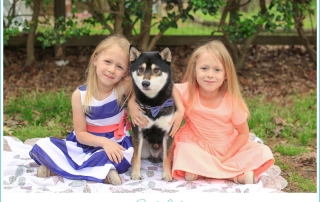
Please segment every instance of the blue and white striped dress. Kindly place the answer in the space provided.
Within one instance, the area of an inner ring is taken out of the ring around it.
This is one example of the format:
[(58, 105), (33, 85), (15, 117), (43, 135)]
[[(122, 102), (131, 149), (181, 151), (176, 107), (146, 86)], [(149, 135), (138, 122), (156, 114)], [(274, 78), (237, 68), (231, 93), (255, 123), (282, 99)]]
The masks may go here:
[[(119, 144), (125, 148), (123, 160), (118, 164), (115, 163), (109, 160), (104, 150), (100, 147), (94, 147), (82, 144), (77, 141), (75, 131), (72, 131), (65, 140), (58, 139), (53, 137), (44, 138), (37, 141), (37, 142), (29, 153), (31, 157), (39, 165), (43, 164), (56, 174), (69, 179), (80, 180), (87, 180), (99, 182), (103, 182), (110, 169), (116, 169), (120, 174), (126, 172), (131, 165), (131, 161), (133, 154), (133, 150), (131, 138), (128, 129), (129, 129), (129, 125), (126, 119), (127, 114), (125, 109), (121, 109), (117, 104), (115, 90), (113, 90), (112, 95), (101, 101), (94, 100), (90, 103), (91, 109), (90, 115), (86, 115), (87, 129), (92, 134), (105, 137)], [(86, 91), (86, 84), (77, 88), (80, 90), (82, 104)]]

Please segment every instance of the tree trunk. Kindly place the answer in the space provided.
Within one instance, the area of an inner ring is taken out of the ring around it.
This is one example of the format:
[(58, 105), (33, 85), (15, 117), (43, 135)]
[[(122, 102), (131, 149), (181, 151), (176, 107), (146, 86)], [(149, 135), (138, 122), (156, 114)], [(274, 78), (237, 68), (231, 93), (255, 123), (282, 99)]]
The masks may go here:
[[(239, 2), (235, 0), (228, 0), (224, 9), (221, 20), (219, 24), (219, 28), (221, 25), (221, 27), (225, 25), (226, 23), (225, 21), (228, 14), (229, 12), (229, 19), (228, 26), (232, 26), (234, 24), (231, 20), (231, 16), (234, 15), (236, 15), (239, 9)], [(229, 50), (230, 54), (233, 59), (234, 63), (236, 64), (238, 60), (238, 52), (237, 43), (235, 42), (230, 41), (229, 36), (223, 28), (222, 29), (223, 35), (225, 40), (224, 41)]]
[[(170, 28), (168, 26), (167, 28), (161, 31), (150, 40), (150, 28), (149, 31), (149, 41), (151, 41), (147, 44), (146, 51), (151, 51), (155, 46), (159, 39), (164, 35), (165, 31), (168, 31), (166, 30)], [(181, 18), (181, 14), (183, 11), (182, 4), (179, 2), (178, 3), (178, 10), (179, 14), (175, 16), (175, 18), (171, 20), (176, 22)], [(150, 25), (151, 27), (151, 24)]]
[[(152, 38), (147, 48), (148, 51), (152, 50), (156, 44), (158, 40), (162, 37), (164, 33), (168, 28), (158, 33), (157, 35)], [(181, 17), (181, 8), (179, 8), (179, 10), (180, 14), (175, 17), (174, 20), (175, 21), (177, 22)]]
[(38, 22), (38, 18), (40, 11), (42, 0), (33, 0), (34, 6), (31, 23), (31, 29), (28, 35), (27, 42), (27, 47), (26, 45), (27, 53), (27, 57), (26, 61), (25, 66), (30, 66), (35, 61), (34, 52), (35, 37), (35, 33), (37, 28)]
[(313, 48), (308, 39), (302, 27), (298, 28), (298, 27), (296, 28), (299, 35), (302, 41), (302, 42), (304, 45), (309, 54), (312, 61), (313, 62), (316, 64), (317, 64), (317, 53), (315, 49)]
[[(57, 19), (61, 17), (62, 15), (64, 18), (64, 22), (59, 22), (54, 24), (54, 30), (56, 30), (62, 25), (65, 23), (66, 15), (66, 9), (65, 0), (54, 0), (54, 19)], [(55, 48), (55, 58), (58, 59), (64, 59), (65, 55), (65, 46), (62, 44), (58, 43), (54, 48)]]
[(249, 38), (245, 39), (240, 49), (238, 54), (237, 55), (235, 62), (234, 60), (235, 67), (236, 69), (240, 69), (243, 68), (244, 63), (248, 52), (250, 48), (252, 43), (258, 35), (259, 31), (256, 32), (256, 33)]
[(305, 17), (302, 10), (299, 9), (297, 3), (293, 3), (293, 13), (296, 29), (301, 39), (303, 44), (308, 52), (313, 63), (317, 64), (317, 53), (315, 49), (313, 48), (306, 35), (303, 28), (303, 20)]
[(222, 13), (218, 27), (219, 29), (220, 30), (222, 26), (226, 24), (226, 18), (230, 9), (230, 7), (232, 3), (232, 1), (228, 0), (225, 7), (224, 8), (222, 12)]
[(104, 14), (105, 13), (110, 13), (112, 5), (112, 2), (106, 2), (107, 6), (105, 7), (110, 8), (110, 10), (103, 11), (102, 6), (100, 0), (88, 0), (84, 2), (83, 3), (88, 6), (89, 11), (93, 18), (99, 21), (103, 27), (109, 30), (110, 34), (112, 34), (114, 33), (114, 29), (108, 24), (108, 20), (105, 19)]
[(10, 64), (7, 58), (3, 55), (3, 59), (4, 67), (8, 67)]
[(145, 4), (144, 10), (145, 14), (143, 20), (142, 19), (141, 24), (140, 33), (142, 34), (142, 38), (141, 39), (138, 43), (138, 48), (142, 51), (148, 51), (148, 46), (150, 38), (150, 29), (152, 18), (152, 9), (153, 1), (151, 0), (144, 0)]
[[(236, 69), (240, 69), (242, 68), (246, 58), (248, 52), (251, 46), (251, 45), (256, 38), (260, 32), (262, 28), (261, 25), (259, 28), (258, 26), (256, 33), (254, 34), (250, 37), (244, 40), (241, 50), (239, 50), (238, 54), (237, 61), (235, 61), (235, 65)], [(260, 0), (260, 6), (261, 14), (266, 14), (267, 9), (266, 6), (266, 1), (264, 0)]]
[[(237, 41), (231, 42), (228, 35), (225, 30), (221, 29), (224, 35), (225, 41), (229, 49), (229, 51), (233, 59), (234, 63), (236, 69), (241, 69), (243, 66), (247, 53), (250, 48), (253, 41), (255, 40), (262, 28), (263, 27), (258, 27), (256, 33), (251, 36), (243, 41), (242, 41), (240, 46), (239, 43), (241, 42)], [(240, 1), (228, 0), (228, 1), (224, 10), (223, 9), (222, 17), (220, 22), (219, 27), (226, 24), (225, 21), (227, 14), (232, 15), (236, 15), (240, 8)], [(266, 1), (264, 0), (260, 0), (260, 5), (261, 13), (265, 15), (267, 10), (266, 5)], [(232, 26), (233, 24), (234, 23), (229, 20), (229, 26)]]
[(123, 34), (123, 30), (122, 25), (124, 20), (125, 6), (125, 1), (123, 0), (119, 0), (119, 2), (117, 4), (118, 9), (118, 13), (115, 14), (115, 23), (114, 32), (118, 34)]
[(123, 30), (123, 35), (128, 38), (132, 38), (133, 26), (128, 23), (124, 25)]

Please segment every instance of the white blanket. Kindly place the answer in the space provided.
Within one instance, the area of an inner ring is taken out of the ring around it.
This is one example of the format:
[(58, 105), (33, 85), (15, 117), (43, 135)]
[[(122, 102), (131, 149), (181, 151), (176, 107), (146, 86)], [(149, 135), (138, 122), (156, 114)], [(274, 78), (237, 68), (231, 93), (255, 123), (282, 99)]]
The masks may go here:
[[(46, 178), (37, 178), (36, 174), (38, 166), (29, 156), (29, 152), (37, 139), (28, 140), (24, 143), (15, 137), (3, 136), (2, 169), (2, 178), (3, 186), (2, 193), (194, 193), (205, 192), (228, 193), (273, 193), (282, 192), (281, 190), (287, 186), (287, 181), (280, 176), (281, 170), (277, 165), (272, 166), (269, 170), (261, 175), (257, 184), (251, 185), (244, 185), (236, 184), (230, 181), (225, 180), (207, 179), (188, 182), (183, 179), (176, 179), (172, 182), (166, 182), (161, 179), (162, 175), (162, 163), (155, 164), (146, 160), (142, 160), (142, 165), (141, 172), (144, 180), (134, 181), (130, 179), (131, 170), (125, 173), (120, 175), (123, 183), (121, 186), (114, 186), (107, 184), (98, 183), (90, 181), (78, 180), (71, 180), (58, 176), (54, 176)], [(254, 137), (256, 141), (262, 142), (261, 139)]]

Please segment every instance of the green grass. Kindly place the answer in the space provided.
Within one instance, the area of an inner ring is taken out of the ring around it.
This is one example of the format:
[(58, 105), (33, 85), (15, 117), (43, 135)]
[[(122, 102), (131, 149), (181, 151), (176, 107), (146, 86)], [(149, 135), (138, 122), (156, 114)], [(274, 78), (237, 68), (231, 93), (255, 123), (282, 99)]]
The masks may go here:
[[(315, 148), (317, 144), (316, 126), (316, 93), (311, 93), (306, 96), (293, 96), (291, 104), (286, 103), (278, 104), (280, 103), (267, 102), (265, 98), (260, 96), (247, 97), (246, 101), (251, 112), (251, 117), (248, 122), (250, 130), (263, 140), (265, 144), (269, 146), (268, 142), (276, 142), (271, 148), (275, 156), (276, 164), (281, 168), (282, 172), (289, 173), (286, 178), (289, 184), (293, 184), (299, 192), (316, 192), (316, 186), (313, 181), (302, 177), (301, 175), (290, 162), (291, 158), (310, 151), (310, 148)], [(53, 136), (59, 138), (65, 138), (69, 132), (73, 129), (70, 94), (66, 93), (67, 91), (62, 90), (58, 92), (47, 92), (42, 94), (34, 92), (31, 93), (21, 92), (19, 97), (5, 101), (4, 106), (4, 120), (3, 135), (11, 135), (16, 137), (23, 141), (27, 139)], [(274, 134), (276, 127), (282, 127), (278, 135)], [(276, 118), (283, 120), (282, 126), (275, 121)]]
[[(247, 103), (251, 113), (251, 117), (248, 122), (250, 130), (263, 140), (266, 145), (270, 146), (275, 156), (275, 165), (279, 166), (287, 181), (290, 186), (289, 191), (308, 193), (317, 193), (317, 186), (312, 177), (308, 178), (304, 178), (304, 170), (293, 163), (300, 159), (302, 155), (313, 151), (317, 146), (317, 117), (316, 113), (317, 109), (317, 97), (315, 93), (312, 92), (307, 95), (294, 95), (289, 103), (290, 99), (282, 103), (267, 102), (264, 97), (258, 96), (247, 98)], [(280, 128), (282, 130), (276, 130)]]
[[(61, 135), (66, 134), (71, 125), (72, 128), (72, 121), (71, 102), (70, 95), (68, 95), (63, 91), (54, 93), (52, 92), (48, 92), (44, 94), (40, 94), (36, 92), (29, 93), (21, 92), (21, 96), (14, 99), (8, 101), (4, 106), (4, 115), (6, 120), (13, 121), (19, 124), (13, 124), (11, 127), (11, 133), (23, 141), (29, 138), (52, 136), (61, 137)], [(4, 134), (8, 134), (8, 131), (4, 131)]]
[(296, 95), (294, 98), (294, 105), (290, 109), (292, 110), (284, 111), (279, 111), (277, 115), (283, 117), (287, 120), (287, 124), (284, 129), (284, 133), (280, 136), (289, 139), (293, 137), (302, 145), (307, 145), (313, 140), (317, 137), (316, 130), (316, 102), (316, 95), (313, 93), (311, 93), (310, 96), (303, 98), (305, 99), (298, 98)]
[[(293, 105), (286, 107), (285, 103), (281, 105), (274, 103), (269, 103), (265, 101), (263, 97), (257, 97), (253, 99), (247, 100), (248, 106), (251, 113), (251, 117), (249, 120), (249, 127), (254, 134), (263, 139), (268, 138), (275, 136), (286, 139), (297, 145), (302, 146), (313, 145), (314, 141), (317, 137), (316, 128), (317, 130), (316, 119), (317, 121), (316, 112), (316, 105), (317, 100), (315, 93), (310, 93), (309, 95), (302, 98), (296, 95), (293, 99)], [(276, 124), (276, 119), (281, 119), (284, 123), (279, 125)], [(281, 127), (279, 134), (275, 134), (276, 127)]]
[(43, 125), (47, 122), (53, 120), (56, 122), (67, 122), (69, 118), (70, 113), (69, 112), (71, 107), (71, 103), (70, 96), (65, 94), (65, 92), (61, 91), (60, 92), (54, 93), (40, 94), (35, 92), (23, 94), (22, 96), (15, 99), (4, 109), (4, 113), (13, 114), (19, 114), (21, 119), (22, 119), (33, 125)]
[(284, 172), (290, 168), (291, 166), (288, 164), (286, 164), (280, 161), (276, 158), (275, 159), (275, 165), (278, 165), (280, 168), (282, 172)]
[(289, 179), (291, 183), (295, 183), (293, 184), (298, 187), (303, 191), (300, 192), (315, 193), (317, 192), (317, 188), (311, 180), (307, 179), (295, 174), (293, 174), (289, 177), (288, 181)]
[[(275, 128), (275, 126), (272, 122), (272, 111), (273, 105), (270, 103), (265, 103), (265, 101), (263, 97), (258, 97), (256, 98), (247, 100), (248, 107), (250, 111), (251, 114), (248, 123), (249, 127), (254, 134), (263, 139), (265, 139), (265, 137), (269, 137), (273, 135), (273, 132)], [(261, 104), (263, 102), (266, 104)]]
[(283, 155), (292, 156), (298, 155), (306, 152), (307, 151), (306, 149), (302, 147), (298, 147), (293, 145), (282, 145), (276, 144), (275, 149), (276, 152), (278, 152)]
[[(316, 95), (312, 93), (307, 96), (302, 98), (294, 97), (294, 104), (290, 107), (284, 107), (281, 105), (274, 103), (268, 102), (262, 97), (257, 96), (246, 100), (251, 114), (251, 116), (248, 122), (250, 130), (262, 139), (275, 137), (274, 132), (277, 126), (274, 120), (280, 117), (286, 123), (278, 136), (286, 139), (299, 146), (305, 146), (312, 142), (312, 144), (317, 137), (316, 130)], [(70, 95), (66, 93), (63, 90), (58, 92), (48, 92), (44, 94), (40, 94), (35, 92), (29, 93), (24, 93), (22, 92), (20, 96), (5, 103), (4, 112), (7, 119), (13, 119), (18, 120), (29, 126), (48, 126), (61, 123), (72, 125), (71, 114), (71, 104)]]

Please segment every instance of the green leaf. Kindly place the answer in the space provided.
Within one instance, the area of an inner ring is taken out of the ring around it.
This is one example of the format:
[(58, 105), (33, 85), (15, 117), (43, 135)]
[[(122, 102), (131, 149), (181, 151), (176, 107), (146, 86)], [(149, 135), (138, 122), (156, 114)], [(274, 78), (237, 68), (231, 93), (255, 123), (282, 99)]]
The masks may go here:
[(37, 40), (42, 41), (44, 40), (44, 37), (40, 36), (39, 37), (38, 35)]
[(203, 8), (201, 9), (202, 13), (206, 15), (208, 12), (206, 8)]
[(65, 23), (69, 26), (72, 27), (73, 25), (73, 21), (71, 20), (69, 20)]
[(65, 37), (61, 37), (60, 40), (59, 44), (62, 44), (66, 42), (66, 38)]
[(194, 20), (194, 19), (193, 15), (189, 14), (188, 13), (188, 17), (192, 20)]
[(49, 40), (45, 39), (43, 42), (43, 44), (45, 47), (49, 47), (51, 44)]
[(181, 18), (182, 22), (185, 22), (188, 18), (188, 16), (186, 15), (182, 15)]
[(27, 8), (31, 5), (32, 1), (28, 0), (25, 2), (25, 7)]

